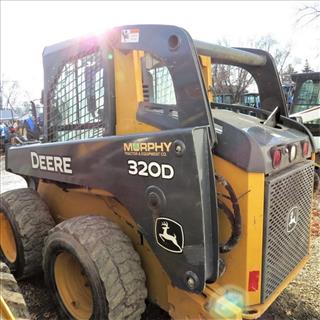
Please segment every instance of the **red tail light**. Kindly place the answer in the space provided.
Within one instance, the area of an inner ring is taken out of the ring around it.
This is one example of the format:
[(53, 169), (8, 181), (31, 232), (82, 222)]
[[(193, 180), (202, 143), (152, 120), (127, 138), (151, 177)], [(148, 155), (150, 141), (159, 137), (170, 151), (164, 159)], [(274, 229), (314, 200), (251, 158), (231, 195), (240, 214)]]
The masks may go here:
[(272, 152), (272, 164), (274, 168), (276, 168), (280, 166), (282, 155), (282, 153), (280, 149), (274, 149)]
[(303, 156), (307, 157), (306, 156), (308, 155), (309, 151), (309, 143), (306, 141), (304, 141), (302, 147)]
[(255, 291), (259, 290), (259, 280), (260, 272), (258, 271), (250, 271), (249, 274), (249, 280), (248, 287), (248, 291)]

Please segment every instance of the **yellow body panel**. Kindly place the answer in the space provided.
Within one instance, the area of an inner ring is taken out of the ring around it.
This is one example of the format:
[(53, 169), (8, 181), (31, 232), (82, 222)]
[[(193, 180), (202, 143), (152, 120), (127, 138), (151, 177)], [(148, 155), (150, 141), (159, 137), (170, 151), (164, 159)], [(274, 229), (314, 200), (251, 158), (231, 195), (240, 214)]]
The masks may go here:
[[(264, 201), (264, 173), (249, 173), (222, 159), (215, 155), (214, 160), (214, 164), (216, 172), (224, 177), (232, 186), (239, 200), (242, 223), (242, 232), (240, 241), (230, 252), (221, 255), (227, 266), (227, 269), (224, 275), (216, 282), (221, 286), (233, 286), (243, 293), (244, 299), (244, 303), (247, 305), (259, 304), (260, 300), (261, 279), (262, 257), (263, 223)], [(259, 285), (256, 291), (248, 291), (249, 271), (259, 271), (260, 275), (259, 280)], [(224, 217), (220, 219), (220, 228), (224, 241), (226, 236), (226, 231), (230, 235), (230, 229), (227, 221)]]
[(121, 135), (138, 133), (159, 131), (160, 130), (147, 124), (140, 122), (136, 119), (136, 115), (139, 103), (143, 101), (142, 79), (141, 60), (140, 60), (144, 53), (140, 51), (133, 51), (129, 53), (125, 53), (115, 50), (114, 55), (114, 71), (117, 76), (115, 78), (116, 113), (116, 134)]
[(201, 64), (202, 69), (202, 73), (206, 88), (207, 88), (207, 91), (209, 102), (213, 102), (213, 89), (212, 91), (213, 85), (211, 66), (212, 67), (211, 57), (200, 55), (202, 56), (199, 56)]
[[(232, 186), (239, 200), (243, 227), (241, 238), (238, 244), (233, 248), (231, 252), (221, 255), (227, 266), (225, 273), (213, 284), (208, 284), (201, 295), (192, 294), (175, 288), (169, 287), (170, 315), (175, 319), (255, 319), (261, 316), (278, 296), (298, 274), (304, 266), (309, 257), (304, 258), (281, 284), (268, 298), (263, 304), (260, 304), (262, 268), (263, 242), (264, 185), (264, 174), (260, 173), (249, 173), (224, 160), (217, 156), (214, 156), (214, 164), (217, 174), (223, 175)], [(229, 223), (222, 213), (219, 217), (220, 223), (221, 242), (224, 242), (230, 235), (230, 231)], [(259, 271), (259, 282), (257, 290), (248, 292), (249, 271)], [(243, 299), (243, 303), (240, 308), (239, 304), (233, 303), (226, 297), (229, 292), (234, 292), (240, 295)], [(218, 190), (220, 193), (224, 190)]]

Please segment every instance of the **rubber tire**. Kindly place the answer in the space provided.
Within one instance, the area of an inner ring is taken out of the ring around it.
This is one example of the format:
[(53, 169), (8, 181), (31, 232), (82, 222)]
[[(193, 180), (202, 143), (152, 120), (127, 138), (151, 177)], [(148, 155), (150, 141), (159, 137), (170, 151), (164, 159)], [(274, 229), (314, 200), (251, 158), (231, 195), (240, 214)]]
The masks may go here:
[(0, 281), (1, 295), (11, 312), (17, 320), (30, 319), (30, 315), (27, 308), (25, 301), (21, 293), (18, 285), (14, 277), (11, 273), (9, 267), (4, 263), (0, 261)]
[(28, 277), (42, 270), (42, 255), (44, 240), (48, 234), (49, 230), (56, 225), (45, 202), (42, 200), (37, 192), (29, 188), (24, 188), (6, 192), (0, 195), (0, 211), (3, 212), (9, 221), (13, 230), (17, 249), (17, 257), (16, 261), (12, 263), (8, 261), (0, 248), (0, 257), (9, 267), (11, 271), (17, 279)]
[(54, 266), (57, 255), (64, 251), (73, 254), (79, 261), (89, 281), (93, 298), (93, 314), (91, 319), (139, 319), (145, 308), (145, 300), (147, 296), (147, 291), (145, 283), (146, 279), (145, 274), (141, 266), (140, 258), (133, 247), (130, 238), (124, 234), (117, 224), (110, 222), (107, 218), (98, 216), (83, 216), (67, 220), (59, 224), (49, 232), (49, 235), (45, 242), (43, 258), (43, 267), (45, 279), (47, 284), (50, 289), (57, 304), (62, 318), (73, 318), (66, 309), (60, 297), (56, 287), (54, 276)]

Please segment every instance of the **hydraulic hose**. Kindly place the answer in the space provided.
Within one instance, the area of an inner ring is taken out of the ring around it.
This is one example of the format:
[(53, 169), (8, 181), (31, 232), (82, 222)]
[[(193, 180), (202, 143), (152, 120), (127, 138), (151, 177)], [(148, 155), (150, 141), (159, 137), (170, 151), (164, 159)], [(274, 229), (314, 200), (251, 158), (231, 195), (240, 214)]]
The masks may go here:
[(225, 214), (227, 218), (230, 223), (232, 231), (229, 239), (224, 244), (220, 245), (220, 253), (225, 253), (230, 251), (239, 241), (241, 234), (242, 230), (242, 226), (240, 210), (238, 200), (235, 193), (233, 189), (224, 177), (216, 175), (216, 180), (219, 184), (223, 186), (228, 193), (229, 197), (225, 196), (224, 197), (231, 201), (233, 212), (231, 211), (225, 203), (218, 199), (218, 206)]

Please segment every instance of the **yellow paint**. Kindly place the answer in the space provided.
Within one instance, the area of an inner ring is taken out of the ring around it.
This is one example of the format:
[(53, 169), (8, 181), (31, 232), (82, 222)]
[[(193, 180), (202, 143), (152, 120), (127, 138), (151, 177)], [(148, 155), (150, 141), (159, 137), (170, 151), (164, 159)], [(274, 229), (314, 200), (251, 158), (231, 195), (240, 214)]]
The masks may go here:
[(139, 51), (133, 51), (129, 53), (123, 53), (117, 50), (114, 50), (114, 61), (115, 83), (116, 109), (116, 134), (119, 135), (159, 131), (159, 129), (138, 121), (136, 118), (136, 114), (138, 110), (139, 103), (143, 101), (142, 75), (141, 64), (141, 57), (143, 57), (143, 52)]
[(212, 64), (211, 61), (211, 57), (199, 55), (200, 60), (202, 69), (202, 73), (205, 84), (207, 91), (209, 102), (213, 102), (213, 94), (212, 87), (213, 89), (212, 72), (211, 68)]
[(172, 318), (181, 320), (184, 319), (189, 320), (198, 319), (205, 320), (203, 319), (238, 320), (242, 319), (242, 310), (234, 304), (227, 300), (218, 293), (206, 288), (202, 294), (193, 294), (170, 286), (168, 287), (169, 309), (169, 313)]
[(122, 229), (130, 238), (136, 250), (139, 254), (142, 261), (142, 265), (147, 277), (148, 298), (165, 310), (168, 310), (168, 304), (167, 287), (170, 283), (169, 278), (151, 249), (145, 238), (143, 238), (143, 243), (141, 243), (141, 237), (136, 224), (132, 217), (129, 213), (117, 200), (113, 198), (109, 192), (95, 189), (71, 189), (64, 191), (54, 184), (41, 182), (40, 180), (38, 191), (40, 195), (48, 205), (53, 218), (58, 222), (77, 216), (86, 215), (100, 215), (105, 216), (112, 221), (118, 224)]
[(13, 230), (9, 221), (5, 215), (4, 213), (0, 212), (0, 249), (6, 258), (9, 262), (13, 263), (16, 261), (17, 255), (17, 250), (16, 243)]
[(77, 258), (68, 252), (64, 251), (57, 256), (54, 265), (54, 276), (57, 289), (62, 300), (69, 313), (76, 319), (86, 320), (91, 318), (93, 311), (93, 301), (91, 289), (87, 278)]
[(243, 318), (246, 319), (256, 319), (260, 317), (270, 306), (276, 299), (281, 293), (289, 284), (299, 273), (305, 265), (309, 258), (309, 256), (306, 256), (306, 257), (302, 259), (298, 265), (295, 268), (279, 286), (266, 300), (263, 304), (255, 305), (251, 306), (248, 310), (254, 310), (258, 311), (256, 313), (251, 315), (245, 314), (243, 314)]
[(0, 296), (0, 319), (9, 320), (15, 320), (15, 318), (10, 310), (10, 309), (6, 303), (2, 296)]
[[(217, 174), (222, 175), (232, 186), (239, 200), (242, 222), (242, 234), (239, 243), (233, 248), (231, 252), (221, 255), (227, 266), (226, 271), (223, 276), (218, 279), (217, 283), (211, 286), (218, 285), (222, 287), (229, 286), (236, 288), (243, 294), (245, 305), (251, 305), (260, 303), (260, 297), (261, 281), (263, 228), (264, 196), (264, 173), (249, 173), (222, 159), (215, 155), (214, 160), (214, 164)], [(258, 290), (253, 292), (248, 291), (249, 271), (259, 271), (260, 273)], [(230, 233), (229, 221), (220, 213), (219, 220), (220, 220), (221, 240), (225, 241), (229, 237)], [(229, 201), (224, 201), (227, 205)]]

